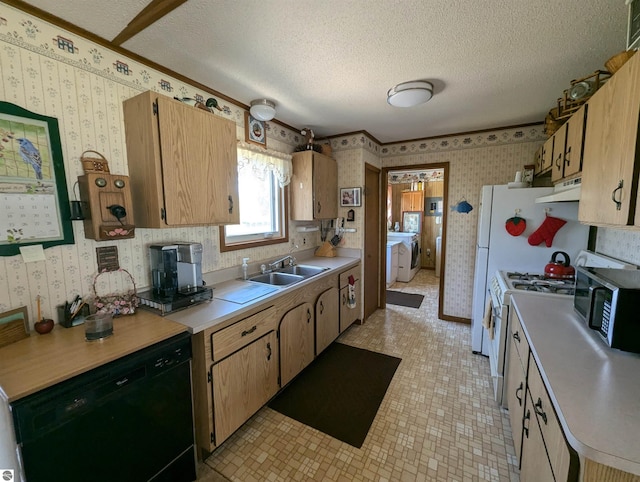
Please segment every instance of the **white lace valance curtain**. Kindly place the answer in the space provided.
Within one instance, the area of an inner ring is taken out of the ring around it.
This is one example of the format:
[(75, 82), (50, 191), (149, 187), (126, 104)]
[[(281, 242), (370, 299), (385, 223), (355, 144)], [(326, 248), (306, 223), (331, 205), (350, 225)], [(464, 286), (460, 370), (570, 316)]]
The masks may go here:
[(292, 165), (292, 155), (263, 148), (239, 141), (237, 150), (238, 152), (238, 169), (249, 168), (258, 179), (263, 180), (268, 172), (273, 172), (281, 187), (288, 185), (291, 181)]

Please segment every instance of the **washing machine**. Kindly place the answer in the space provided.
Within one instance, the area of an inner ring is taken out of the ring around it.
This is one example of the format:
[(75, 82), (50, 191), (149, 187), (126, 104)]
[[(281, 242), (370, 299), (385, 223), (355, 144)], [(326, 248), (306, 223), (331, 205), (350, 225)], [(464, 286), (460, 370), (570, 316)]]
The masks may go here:
[(398, 247), (398, 272), (397, 281), (406, 282), (411, 281), (421, 267), (420, 254), (420, 236), (416, 233), (394, 232), (388, 232), (387, 241), (398, 240), (402, 242)]

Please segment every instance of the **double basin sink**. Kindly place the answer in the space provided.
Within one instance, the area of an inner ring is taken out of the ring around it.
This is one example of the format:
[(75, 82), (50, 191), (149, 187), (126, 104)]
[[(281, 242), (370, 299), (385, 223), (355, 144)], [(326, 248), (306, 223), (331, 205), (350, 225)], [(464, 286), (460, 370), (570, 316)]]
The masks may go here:
[(272, 285), (279, 286), (285, 286), (304, 280), (327, 270), (330, 268), (302, 265), (295, 265), (282, 268), (277, 271), (262, 274), (251, 277), (249, 281)]

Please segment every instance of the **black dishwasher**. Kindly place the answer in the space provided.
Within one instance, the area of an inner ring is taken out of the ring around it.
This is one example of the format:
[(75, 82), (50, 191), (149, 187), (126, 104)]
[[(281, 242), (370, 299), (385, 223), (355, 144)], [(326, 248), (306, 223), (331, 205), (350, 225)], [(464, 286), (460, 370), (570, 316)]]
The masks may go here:
[(196, 479), (191, 382), (191, 350), (190, 335), (186, 332), (19, 400), (11, 405), (14, 419), (17, 441), (21, 448), (23, 466), (27, 482), (54, 481), (121, 481), (188, 482)]

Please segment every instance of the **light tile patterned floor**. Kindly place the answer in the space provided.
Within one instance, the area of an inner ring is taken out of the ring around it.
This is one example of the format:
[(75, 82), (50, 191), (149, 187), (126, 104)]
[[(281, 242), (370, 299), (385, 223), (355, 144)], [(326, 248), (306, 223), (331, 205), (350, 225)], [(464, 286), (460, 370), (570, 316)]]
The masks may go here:
[(420, 309), (390, 305), (371, 316), (364, 325), (354, 325), (339, 338), (340, 342), (400, 357), (402, 361), (391, 383), (363, 446), (358, 449), (330, 437), (266, 407), (262, 409), (206, 460), (199, 468), (199, 481), (216, 482), (228, 480), (245, 482), (260, 481), (274, 482), (319, 480), (326, 481), (519, 481), (507, 412), (499, 408), (493, 399), (489, 379), (489, 359), (470, 353), (470, 325), (437, 320), (438, 280), (430, 270), (421, 270), (411, 283), (395, 283), (390, 289), (426, 295)]

